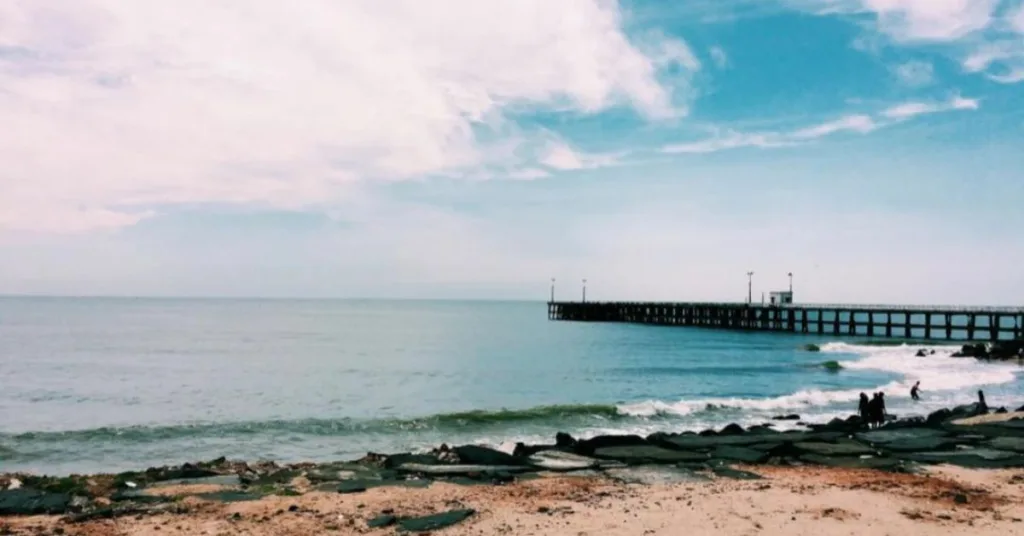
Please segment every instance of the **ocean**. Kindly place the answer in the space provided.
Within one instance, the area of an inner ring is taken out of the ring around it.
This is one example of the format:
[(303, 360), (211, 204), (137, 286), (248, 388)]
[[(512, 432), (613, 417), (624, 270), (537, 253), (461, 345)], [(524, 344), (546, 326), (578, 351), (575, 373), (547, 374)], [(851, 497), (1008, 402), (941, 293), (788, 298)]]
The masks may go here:
[[(906, 417), (973, 401), (981, 388), (991, 406), (1024, 404), (1023, 368), (949, 357), (955, 346), (927, 345), (937, 354), (916, 358), (918, 346), (824, 337), (619, 324), (548, 322), (544, 303), (502, 302), (44, 298), (0, 298), (0, 471), (26, 471), (56, 475), (127, 470), (215, 458), (325, 461), (356, 458), (372, 451), (383, 453), (431, 448), (442, 443), (502, 445), (517, 441), (550, 442), (559, 430), (581, 437), (610, 433), (699, 430), (733, 422), (748, 425), (766, 422), (776, 415), (796, 413), (809, 422), (855, 413), (859, 392), (885, 391), (889, 412)], [(923, 400), (910, 401), (909, 386), (920, 380)], [(806, 351), (807, 344), (820, 344), (822, 352)], [(838, 361), (840, 370), (824, 366), (826, 361)], [(781, 429), (797, 425), (788, 421), (775, 423)]]

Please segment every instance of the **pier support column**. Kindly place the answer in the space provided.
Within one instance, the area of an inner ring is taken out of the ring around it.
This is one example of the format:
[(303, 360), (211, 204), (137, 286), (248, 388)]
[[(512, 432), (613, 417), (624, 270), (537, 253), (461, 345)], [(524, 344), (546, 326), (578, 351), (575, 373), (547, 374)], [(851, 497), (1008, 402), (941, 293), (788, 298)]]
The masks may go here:
[(932, 314), (929, 312), (925, 312), (925, 339), (931, 339), (931, 334), (932, 330), (931, 326)]
[(893, 325), (892, 322), (892, 318), (893, 312), (887, 312), (883, 314), (887, 315), (886, 316), (886, 337), (891, 339), (892, 335), (892, 329)]
[(945, 331), (947, 340), (952, 340), (952, 315), (947, 313), (945, 316)]
[(904, 312), (904, 338), (908, 340), (912, 338), (912, 314), (908, 312)]

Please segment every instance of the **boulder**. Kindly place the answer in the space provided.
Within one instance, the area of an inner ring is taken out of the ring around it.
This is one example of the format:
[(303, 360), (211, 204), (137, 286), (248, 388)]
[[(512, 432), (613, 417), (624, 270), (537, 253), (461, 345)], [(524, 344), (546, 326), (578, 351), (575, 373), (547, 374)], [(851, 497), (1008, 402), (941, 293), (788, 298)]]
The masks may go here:
[(367, 524), (368, 528), (381, 528), (388, 527), (393, 525), (397, 522), (397, 518), (393, 515), (387, 514), (382, 514), (368, 521)]
[(437, 465), (444, 463), (437, 456), (429, 454), (417, 454), (403, 453), (388, 456), (384, 461), (384, 467), (390, 469), (394, 469), (406, 464)]
[(542, 451), (553, 450), (562, 450), (566, 451), (571, 449), (551, 444), (547, 445), (527, 445), (521, 442), (517, 442), (513, 450), (512, 456), (518, 458), (525, 458)]
[(927, 350), (925, 349), (921, 349), (916, 352), (915, 356), (918, 357), (925, 357), (929, 355)]
[(486, 447), (471, 445), (455, 447), (454, 451), (458, 458), (461, 464), (472, 465), (523, 465), (523, 458), (517, 458), (504, 452)]
[(29, 488), (19, 488), (17, 489), (0, 490), (0, 516), (20, 516), (50, 514), (62, 514), (68, 511), (72, 502), (72, 496), (67, 493), (60, 493), (50, 492)]
[(1024, 355), (1024, 339), (1019, 339), (1010, 341), (999, 341), (992, 343), (988, 352), (989, 358), (1002, 360), (1017, 359)]
[(479, 465), (457, 464), (426, 464), (406, 463), (397, 468), (400, 472), (415, 473), (432, 476), (461, 476), (481, 474), (492, 474), (500, 472), (513, 473), (524, 472), (530, 469), (528, 466), (520, 465)]
[(593, 455), (597, 449), (609, 447), (620, 447), (650, 445), (646, 439), (636, 435), (623, 435), (619, 436), (598, 436), (590, 439), (578, 441), (573, 452), (587, 456)]
[(718, 434), (724, 436), (729, 436), (740, 435), (746, 433), (746, 430), (741, 426), (735, 423), (731, 423), (723, 428)]
[(879, 445), (883, 446), (891, 443), (912, 440), (929, 439), (949, 436), (949, 434), (942, 430), (927, 428), (907, 428), (903, 429), (880, 429), (872, 431), (854, 434), (856, 439), (863, 442), (878, 446)]
[(1024, 437), (998, 437), (991, 440), (988, 444), (989, 447), (996, 450), (1011, 451), (1024, 454)]
[(739, 470), (728, 467), (715, 467), (711, 470), (717, 477), (728, 478), (738, 480), (759, 480), (764, 478), (761, 475), (751, 472)]
[(477, 513), (472, 509), (460, 509), (431, 515), (411, 518), (399, 519), (398, 524), (400, 530), (415, 533), (427, 532), (439, 530), (456, 524), (466, 520)]
[(556, 443), (555, 443), (557, 447), (570, 448), (576, 446), (577, 440), (567, 433), (561, 432), (557, 432), (555, 439)]
[(748, 448), (732, 446), (719, 446), (711, 452), (711, 458), (753, 464), (757, 464), (762, 463), (769, 458), (769, 453), (765, 451)]
[(800, 461), (810, 464), (834, 467), (865, 469), (892, 470), (904, 465), (901, 460), (893, 458), (869, 457), (839, 457), (825, 456), (813, 454), (806, 454), (799, 457)]
[(977, 344), (967, 344), (963, 345), (960, 351), (953, 354), (952, 357), (970, 357), (984, 359), (989, 357), (988, 347), (984, 344), (979, 343)]
[(970, 468), (999, 468), (1024, 467), (1024, 456), (1017, 453), (985, 448), (941, 452), (932, 452), (914, 453), (902, 455), (906, 459), (922, 463), (935, 464), (947, 464)]
[(926, 425), (931, 426), (937, 426), (953, 418), (953, 413), (951, 410), (943, 408), (936, 411), (928, 415), (926, 419)]
[(854, 456), (871, 455), (875, 454), (875, 450), (870, 447), (854, 441), (847, 440), (834, 443), (816, 442), (798, 442), (792, 446), (799, 452), (803, 454), (811, 454), (825, 456)]
[(700, 462), (708, 460), (708, 455), (703, 453), (673, 450), (651, 445), (636, 445), (634, 446), (615, 446), (598, 448), (594, 452), (594, 458), (616, 460), (631, 465), (638, 465), (652, 463)]
[(532, 465), (539, 468), (552, 471), (572, 471), (590, 469), (598, 467), (604, 463), (600, 460), (571, 453), (554, 450), (537, 452), (528, 458), (528, 462)]
[(794, 414), (790, 414), (788, 415), (781, 415), (772, 417), (772, 420), (789, 420), (798, 421), (801, 419), (800, 415)]

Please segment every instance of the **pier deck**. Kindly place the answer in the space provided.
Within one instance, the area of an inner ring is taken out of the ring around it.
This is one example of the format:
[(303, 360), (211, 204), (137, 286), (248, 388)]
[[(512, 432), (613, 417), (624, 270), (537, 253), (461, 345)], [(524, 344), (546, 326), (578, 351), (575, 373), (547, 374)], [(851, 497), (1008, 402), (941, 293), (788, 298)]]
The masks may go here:
[(604, 302), (548, 302), (549, 320), (636, 323), (669, 326), (688, 326), (723, 329), (769, 331), (809, 334), (959, 341), (992, 341), (1024, 338), (1024, 307), (914, 306), (810, 304), (772, 306), (759, 304), (731, 303)]

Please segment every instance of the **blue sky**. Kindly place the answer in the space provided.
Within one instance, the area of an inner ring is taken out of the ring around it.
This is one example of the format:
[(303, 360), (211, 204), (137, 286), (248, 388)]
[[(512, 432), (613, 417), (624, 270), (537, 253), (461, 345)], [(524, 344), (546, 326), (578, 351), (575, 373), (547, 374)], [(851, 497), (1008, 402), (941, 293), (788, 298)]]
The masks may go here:
[(275, 0), (159, 2), (18, 0), (0, 5), (0, 265), (0, 294), (544, 299), (553, 276), (559, 296), (576, 298), (583, 277), (593, 299), (743, 300), (748, 270), (753, 270), (755, 293), (785, 287), (787, 272), (794, 271), (798, 301), (824, 302), (1021, 304), (1024, 300), (1024, 22), (1022, 0), (587, 0), (304, 2), (300, 9)]

